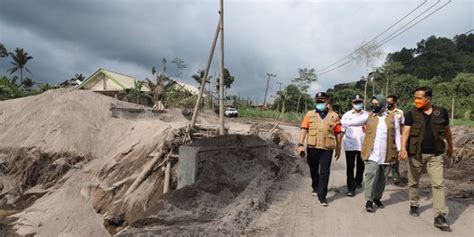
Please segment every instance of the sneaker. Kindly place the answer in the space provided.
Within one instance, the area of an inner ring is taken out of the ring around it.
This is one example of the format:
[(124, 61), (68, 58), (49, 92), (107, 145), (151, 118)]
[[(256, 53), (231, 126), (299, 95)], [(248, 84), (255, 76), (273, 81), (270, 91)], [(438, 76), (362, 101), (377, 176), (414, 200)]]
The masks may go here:
[(346, 195), (350, 197), (354, 197), (355, 196), (354, 192), (350, 191), (349, 192), (348, 191)]
[(438, 228), (443, 231), (451, 231), (449, 224), (448, 224), (446, 219), (444, 215), (440, 214), (434, 219), (434, 226)]
[(384, 207), (384, 206), (380, 200), (378, 199), (374, 199), (373, 202), (376, 206), (378, 208), (383, 209)]
[(367, 201), (365, 207), (366, 211), (371, 213), (375, 212), (375, 207), (373, 206), (373, 202), (371, 201)]
[(418, 217), (419, 215), (418, 207), (416, 206), (410, 206), (410, 212), (409, 210), (410, 215), (414, 217)]
[(327, 207), (328, 205), (327, 201), (325, 200), (327, 199), (321, 200), (323, 199), (319, 199), (320, 205), (324, 207)]
[(317, 196), (317, 192), (316, 191), (312, 191), (311, 195), (313, 196)]

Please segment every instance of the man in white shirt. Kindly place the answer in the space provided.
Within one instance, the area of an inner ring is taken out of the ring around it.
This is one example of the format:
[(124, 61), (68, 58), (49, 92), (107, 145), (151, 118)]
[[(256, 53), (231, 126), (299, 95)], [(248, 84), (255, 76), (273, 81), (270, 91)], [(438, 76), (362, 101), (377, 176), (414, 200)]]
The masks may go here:
[[(393, 95), (389, 95), (388, 97), (387, 95), (387, 112), (390, 113), (394, 113), (397, 120), (400, 121), (400, 130), (403, 131), (403, 124), (405, 120), (404, 116), (404, 112), (400, 109), (397, 108), (397, 100), (398, 100), (397, 96)], [(399, 161), (397, 160), (391, 167), (391, 177), (395, 185), (400, 185)]]
[(390, 114), (386, 112), (386, 98), (382, 95), (377, 95), (372, 98), (372, 112), (369, 114), (362, 115), (352, 120), (341, 123), (343, 127), (366, 125), (366, 132), (362, 146), (361, 153), (362, 158), (365, 164), (364, 179), (364, 184), (366, 203), (365, 207), (367, 212), (375, 212), (375, 208), (382, 208), (385, 206), (380, 202), (385, 188), (385, 182), (389, 170), (389, 166), (398, 159), (398, 152), (401, 146), (400, 123), (395, 117), (393, 113)]
[[(343, 131), (343, 144), (345, 152), (346, 160), (346, 166), (347, 186), (348, 190), (346, 195), (352, 197), (355, 195), (356, 188), (362, 187), (364, 168), (364, 163), (361, 157), (361, 148), (364, 137), (365, 130), (365, 126), (352, 126), (346, 127)], [(345, 123), (356, 118), (360, 116), (369, 113), (362, 109), (364, 100), (360, 95), (356, 95), (352, 97), (352, 109), (343, 115), (341, 123)], [(354, 178), (354, 167), (356, 163), (356, 174)]]

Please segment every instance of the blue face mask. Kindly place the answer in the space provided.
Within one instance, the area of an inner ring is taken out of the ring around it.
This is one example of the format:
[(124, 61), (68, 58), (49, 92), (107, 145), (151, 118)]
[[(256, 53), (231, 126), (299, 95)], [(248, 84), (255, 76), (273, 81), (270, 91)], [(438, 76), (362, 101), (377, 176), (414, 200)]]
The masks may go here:
[(362, 110), (363, 106), (363, 104), (361, 103), (356, 103), (358, 104), (353, 104), (353, 108), (357, 111), (358, 111)]
[(319, 111), (324, 111), (326, 108), (326, 104), (324, 103), (316, 103), (314, 106), (315, 109)]

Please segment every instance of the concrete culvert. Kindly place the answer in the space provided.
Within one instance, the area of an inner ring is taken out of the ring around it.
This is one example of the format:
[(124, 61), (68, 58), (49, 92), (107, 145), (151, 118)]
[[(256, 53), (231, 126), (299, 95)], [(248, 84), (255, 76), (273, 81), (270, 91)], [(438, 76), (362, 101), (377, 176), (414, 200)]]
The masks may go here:
[(267, 207), (274, 185), (286, 177), (290, 172), (294, 171), (296, 165), (293, 160), (278, 148), (270, 146), (267, 142), (256, 136), (228, 135), (198, 140), (190, 145), (201, 149), (198, 159), (198, 176), (195, 183), (163, 195), (154, 205), (149, 207), (142, 217), (138, 218), (126, 229), (117, 235), (122, 236), (133, 236), (142, 234), (153, 235), (175, 235), (197, 233), (235, 235), (244, 234), (247, 226)]

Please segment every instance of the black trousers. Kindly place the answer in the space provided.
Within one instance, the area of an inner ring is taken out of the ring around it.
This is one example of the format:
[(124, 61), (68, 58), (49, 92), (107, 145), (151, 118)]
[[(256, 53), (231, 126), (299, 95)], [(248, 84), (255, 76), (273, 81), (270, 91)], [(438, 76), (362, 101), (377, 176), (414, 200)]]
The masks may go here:
[(312, 181), (312, 185), (313, 191), (316, 191), (318, 195), (318, 199), (321, 201), (326, 201), (326, 198), (328, 190), (328, 185), (330, 172), (330, 168), (332, 159), (333, 151), (326, 150), (313, 148), (307, 148), (307, 162), (309, 166)]
[[(355, 191), (356, 187), (358, 184), (362, 184), (363, 180), (364, 168), (364, 163), (361, 157), (361, 152), (359, 151), (345, 151), (346, 159), (346, 169), (347, 183), (348, 191), (353, 192)], [(354, 169), (355, 165), (357, 165), (356, 170), (356, 174), (354, 178)]]

